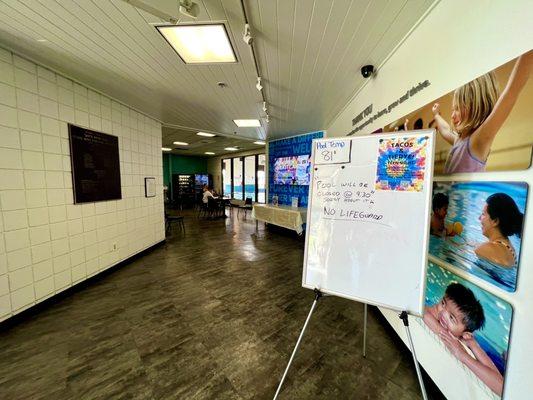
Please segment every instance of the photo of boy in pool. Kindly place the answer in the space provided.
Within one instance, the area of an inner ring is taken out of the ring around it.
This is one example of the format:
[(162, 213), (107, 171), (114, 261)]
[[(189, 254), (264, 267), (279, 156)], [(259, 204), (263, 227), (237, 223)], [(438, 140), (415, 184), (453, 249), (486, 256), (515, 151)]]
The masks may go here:
[(501, 397), (503, 389), (503, 377), (491, 359), (478, 343), (473, 334), (477, 330), (482, 329), (485, 323), (485, 315), (482, 305), (471, 290), (459, 283), (452, 283), (447, 286), (444, 296), (438, 303), (426, 307), (423, 319), (425, 323), (441, 340), (446, 347), (459, 361), (465, 365), (484, 383), (493, 391)]

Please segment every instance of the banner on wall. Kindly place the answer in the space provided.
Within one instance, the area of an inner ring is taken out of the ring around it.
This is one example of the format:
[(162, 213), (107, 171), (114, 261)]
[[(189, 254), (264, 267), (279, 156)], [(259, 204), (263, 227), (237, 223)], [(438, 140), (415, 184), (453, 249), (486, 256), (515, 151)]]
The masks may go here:
[(530, 165), (533, 145), (532, 124), (528, 123), (533, 105), (533, 81), (530, 77), (533, 63), (533, 50), (463, 85), (383, 128), (383, 132), (435, 128), (439, 135), (436, 143), (435, 174), (449, 174), (456, 173), (527, 169)]
[(269, 142), (269, 203), (273, 202), (273, 196), (277, 196), (278, 203), (284, 205), (292, 205), (294, 198), (297, 198), (299, 206), (306, 208), (308, 201), (310, 166), (309, 161), (311, 153), (313, 139), (323, 138), (326, 135), (324, 131), (315, 132)]

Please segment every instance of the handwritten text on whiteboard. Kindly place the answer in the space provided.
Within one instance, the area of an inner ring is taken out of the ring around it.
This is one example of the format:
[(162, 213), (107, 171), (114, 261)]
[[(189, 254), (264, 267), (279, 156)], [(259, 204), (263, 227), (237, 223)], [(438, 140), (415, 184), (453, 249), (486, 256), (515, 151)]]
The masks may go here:
[(351, 150), (351, 140), (335, 140), (322, 140), (314, 142), (315, 150), (315, 165), (340, 164), (350, 162)]

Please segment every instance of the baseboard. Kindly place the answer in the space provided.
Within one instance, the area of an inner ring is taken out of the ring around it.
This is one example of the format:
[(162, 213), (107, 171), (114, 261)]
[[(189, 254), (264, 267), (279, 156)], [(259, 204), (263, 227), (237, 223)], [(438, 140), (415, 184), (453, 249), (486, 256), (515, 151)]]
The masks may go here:
[(71, 295), (85, 289), (95, 282), (102, 279), (152, 251), (166, 242), (166, 239), (163, 240), (141, 251), (140, 251), (100, 272), (85, 279), (58, 293), (47, 298), (0, 322), (0, 331), (9, 329), (33, 317), (38, 314), (43, 310)]

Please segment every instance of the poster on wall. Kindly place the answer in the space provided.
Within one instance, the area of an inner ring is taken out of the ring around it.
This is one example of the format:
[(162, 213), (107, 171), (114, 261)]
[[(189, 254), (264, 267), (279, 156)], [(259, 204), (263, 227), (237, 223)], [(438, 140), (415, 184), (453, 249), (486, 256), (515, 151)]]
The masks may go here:
[(533, 141), (531, 133), (530, 115), (533, 104), (533, 81), (530, 77), (533, 63), (533, 50), (465, 84), (385, 127), (384, 132), (433, 128), (439, 133), (436, 144), (435, 175), (456, 173), (527, 169), (531, 162)]
[(426, 306), (423, 321), (424, 325), (434, 334), (435, 345), (443, 347), (456, 359), (457, 372), (461, 374), (470, 373), (478, 380), (478, 384), (486, 386), (498, 399), (502, 396), (509, 349), (509, 340), (513, 310), (510, 304), (501, 299), (435, 264), (429, 263), (427, 273), (426, 296)]
[(521, 247), (521, 239), (528, 188), (527, 183), (517, 182), (434, 182), (433, 190), (430, 247), (430, 254), (502, 289), (513, 293), (516, 289)]
[(269, 149), (269, 186), (268, 194), (270, 203), (273, 203), (273, 196), (277, 196), (280, 205), (292, 205), (292, 197), (298, 197), (299, 201), (299, 206), (306, 207), (308, 200), (310, 169), (310, 159), (312, 143), (314, 139), (322, 138), (326, 135), (324, 131), (310, 133), (268, 142)]

